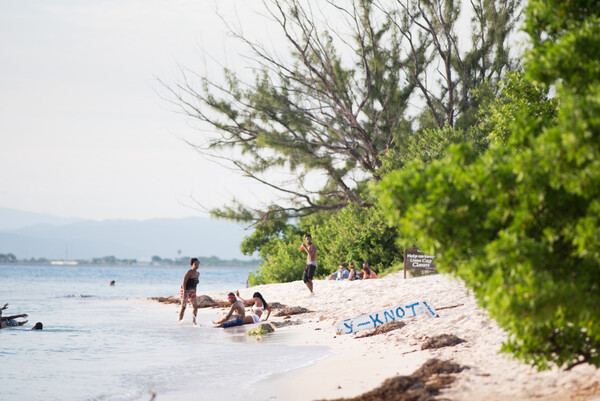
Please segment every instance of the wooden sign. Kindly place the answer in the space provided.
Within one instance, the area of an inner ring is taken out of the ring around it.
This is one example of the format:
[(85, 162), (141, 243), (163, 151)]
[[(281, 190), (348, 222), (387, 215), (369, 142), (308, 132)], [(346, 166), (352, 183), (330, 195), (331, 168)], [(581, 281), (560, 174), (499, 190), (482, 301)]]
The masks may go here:
[(427, 255), (420, 251), (416, 247), (404, 249), (404, 277), (406, 280), (406, 274), (407, 270), (436, 270), (434, 261), (435, 257), (434, 255)]
[(335, 328), (337, 334), (348, 334), (363, 330), (377, 327), (391, 321), (413, 317), (419, 314), (427, 314), (432, 317), (436, 316), (435, 310), (425, 301), (413, 302), (415, 303), (404, 304), (368, 314), (361, 315), (357, 317), (341, 320), (336, 323)]

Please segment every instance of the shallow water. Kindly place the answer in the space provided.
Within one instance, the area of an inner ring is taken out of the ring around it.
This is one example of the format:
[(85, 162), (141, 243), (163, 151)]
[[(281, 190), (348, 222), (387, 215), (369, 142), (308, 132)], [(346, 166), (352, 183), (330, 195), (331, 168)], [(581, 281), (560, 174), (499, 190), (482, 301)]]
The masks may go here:
[[(217, 329), (211, 328), (211, 311), (199, 314), (201, 327), (192, 327), (190, 307), (182, 324), (177, 324), (177, 309), (172, 305), (131, 301), (156, 296), (178, 295), (181, 278), (187, 269), (166, 267), (4, 266), (0, 265), (0, 304), (10, 303), (5, 315), (29, 313), (29, 323), (25, 326), (0, 330), (0, 400), (149, 400), (151, 389), (157, 392), (157, 400), (259, 400), (259, 395), (253, 394), (254, 384), (272, 374), (305, 366), (329, 354), (329, 349), (322, 347), (294, 347), (285, 345), (287, 338), (278, 332), (259, 341), (244, 335), (246, 328)], [(248, 271), (237, 268), (200, 268), (199, 294), (206, 289), (229, 291), (244, 287)], [(44, 331), (30, 331), (37, 320), (44, 323)], [(116, 280), (116, 286), (108, 286), (110, 280)]]

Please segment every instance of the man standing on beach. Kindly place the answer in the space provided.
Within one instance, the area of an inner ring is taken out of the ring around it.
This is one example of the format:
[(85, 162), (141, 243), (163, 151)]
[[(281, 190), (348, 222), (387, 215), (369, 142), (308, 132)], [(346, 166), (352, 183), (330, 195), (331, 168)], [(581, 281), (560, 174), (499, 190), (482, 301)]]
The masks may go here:
[(305, 234), (305, 243), (299, 249), (306, 251), (307, 255), (307, 260), (303, 275), (303, 280), (309, 290), (312, 295), (313, 293), (313, 285), (312, 281), (317, 265), (316, 259), (317, 253), (316, 245), (312, 242), (312, 238), (310, 234)]

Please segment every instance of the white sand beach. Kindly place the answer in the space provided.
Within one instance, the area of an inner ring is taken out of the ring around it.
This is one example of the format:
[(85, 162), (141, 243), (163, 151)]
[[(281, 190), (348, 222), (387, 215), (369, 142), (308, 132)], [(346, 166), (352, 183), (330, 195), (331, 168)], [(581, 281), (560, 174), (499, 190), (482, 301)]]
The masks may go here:
[[(256, 391), (264, 395), (264, 400), (301, 401), (355, 397), (379, 387), (385, 379), (399, 375), (410, 375), (424, 363), (433, 358), (450, 361), (469, 368), (453, 375), (456, 380), (441, 392), (437, 398), (455, 400), (600, 400), (600, 370), (590, 365), (579, 365), (568, 371), (556, 368), (540, 372), (498, 351), (507, 335), (477, 304), (472, 294), (461, 281), (446, 275), (434, 275), (404, 279), (401, 272), (377, 279), (360, 281), (328, 281), (318, 280), (314, 282), (315, 294), (311, 296), (302, 281), (259, 286), (240, 290), (242, 297), (249, 299), (254, 291), (259, 291), (268, 302), (279, 302), (287, 306), (302, 306), (310, 309), (310, 313), (292, 315), (291, 319), (301, 324), (276, 329), (294, 332), (291, 345), (324, 345), (332, 348), (335, 354), (305, 368), (273, 377), (260, 385)], [(339, 320), (423, 300), (428, 301), (437, 311), (438, 317), (433, 318), (425, 314), (403, 319), (407, 326), (386, 333), (364, 338), (355, 338), (369, 330), (346, 335), (335, 334), (334, 324)], [(421, 346), (427, 338), (442, 334), (453, 334), (464, 340), (461, 344), (436, 349), (422, 350)], [(216, 300), (225, 300), (226, 292), (207, 293)], [(283, 321), (283, 317), (272, 317), (268, 321)]]

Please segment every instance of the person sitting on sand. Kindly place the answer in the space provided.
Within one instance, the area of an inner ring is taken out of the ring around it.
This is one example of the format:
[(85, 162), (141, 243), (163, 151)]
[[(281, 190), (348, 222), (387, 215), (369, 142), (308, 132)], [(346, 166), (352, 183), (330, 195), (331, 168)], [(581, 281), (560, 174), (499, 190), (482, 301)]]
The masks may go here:
[(335, 272), (331, 274), (328, 276), (328, 280), (341, 280), (346, 279), (349, 277), (349, 273), (346, 267), (346, 264), (341, 264), (339, 269)]
[(197, 258), (193, 258), (189, 261), (192, 268), (187, 271), (184, 276), (180, 292), (181, 292), (181, 307), (179, 315), (179, 323), (183, 318), (188, 300), (189, 300), (193, 307), (193, 313), (192, 320), (194, 325), (196, 325), (197, 314), (199, 305), (198, 305), (196, 297), (196, 289), (199, 282), (199, 274), (198, 270), (199, 266), (199, 261)]
[(376, 273), (370, 268), (368, 262), (364, 262), (363, 264), (363, 268), (360, 274), (361, 279), (373, 279), (377, 277)]
[(255, 292), (252, 299), (248, 300), (245, 300), (240, 296), (239, 291), (235, 291), (237, 296), (244, 304), (248, 305), (252, 305), (252, 312), (250, 315), (246, 315), (243, 320), (243, 323), (246, 324), (258, 323), (262, 314), (264, 310), (267, 310), (265, 321), (269, 318), (271, 311), (270, 307), (259, 292)]
[[(237, 296), (233, 293), (228, 293), (228, 300), (231, 304), (231, 308), (226, 316), (216, 321), (211, 322), (217, 327), (225, 328), (242, 325), (244, 324), (245, 312), (244, 304), (239, 300), (235, 297)], [(229, 320), (235, 312), (236, 318), (232, 320)]]
[(26, 314), (22, 314), (7, 316), (2, 316), (2, 311), (8, 308), (8, 303), (7, 303), (1, 308), (0, 309), (0, 329), (3, 329), (7, 327), (20, 326), (24, 325), (29, 321), (27, 320), (20, 322), (15, 320), (15, 319), (20, 318), (25, 318), (29, 316)]
[(355, 265), (353, 262), (350, 262), (349, 265), (348, 278), (344, 279), (347, 280), (359, 280), (362, 278), (361, 277), (358, 271), (356, 270)]

